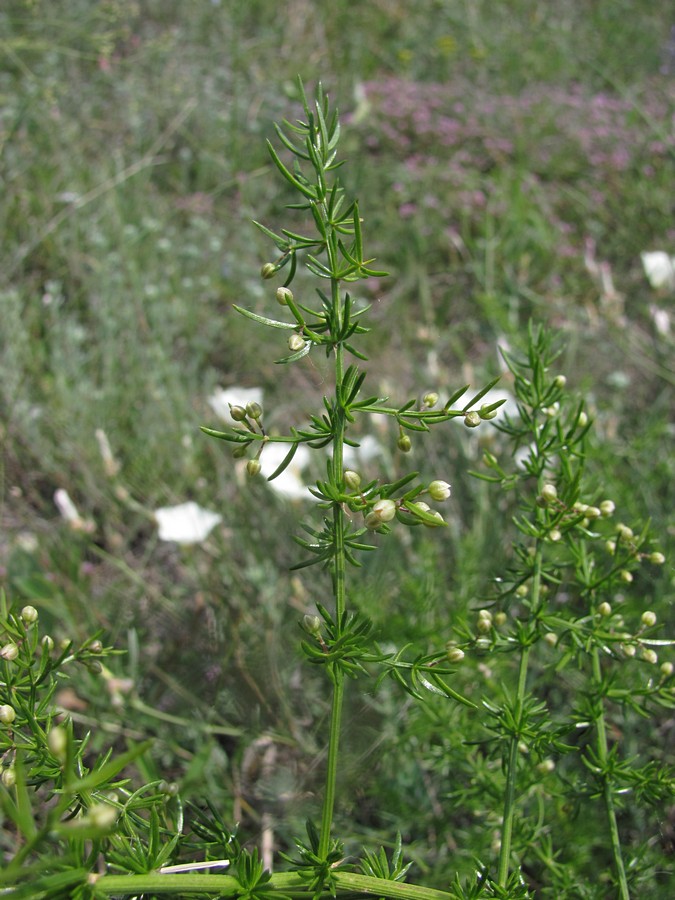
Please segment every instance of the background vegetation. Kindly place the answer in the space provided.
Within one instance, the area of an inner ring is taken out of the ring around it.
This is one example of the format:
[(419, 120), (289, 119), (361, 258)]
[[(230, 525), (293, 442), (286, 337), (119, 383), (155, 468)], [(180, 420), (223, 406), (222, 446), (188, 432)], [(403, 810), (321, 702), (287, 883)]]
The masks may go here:
[[(393, 397), (482, 383), (503, 371), (497, 348), (518, 346), (530, 317), (555, 328), (566, 348), (559, 365), (596, 419), (590, 465), (598, 487), (634, 528), (647, 521), (666, 555), (673, 536), (673, 284), (652, 288), (639, 260), (643, 251), (674, 252), (675, 61), (667, 5), (620, 0), (590, 3), (316, 2), (270, 2), (7, 1), (0, 10), (0, 434), (2, 441), (0, 564), (9, 595), (35, 605), (53, 638), (82, 641), (98, 629), (124, 653), (99, 675), (86, 672), (58, 696), (81, 729), (98, 724), (91, 746), (156, 737), (144, 774), (178, 783), (184, 797), (208, 796), (253, 838), (265, 812), (274, 816), (276, 843), (283, 848), (315, 801), (327, 715), (319, 684), (300, 665), (298, 621), (322, 594), (321, 582), (288, 575), (297, 551), (289, 540), (309, 505), (243, 479), (242, 467), (197, 428), (219, 422), (209, 401), (217, 387), (261, 388), (269, 428), (302, 424), (323, 393), (321, 363), (307, 361), (278, 376), (279, 349), (231, 311), (233, 301), (273, 313), (273, 300), (258, 276), (269, 244), (249, 223), (252, 217), (274, 229), (288, 198), (271, 175), (264, 139), (273, 136), (271, 122), (298, 108), (296, 73), (311, 86), (320, 77), (344, 117), (349, 191), (358, 195), (378, 264), (393, 273), (364, 290), (389, 340), (369, 345), (371, 387)], [(426, 443), (414, 461), (426, 477), (452, 481), (453, 500), (444, 534), (389, 542), (366, 566), (355, 604), (373, 619), (384, 643), (442, 647), (451, 626), (474, 617), (509, 558), (508, 506), (467, 472), (501, 438), (450, 427)], [(338, 813), (354, 846), (402, 831), (426, 880), (441, 885), (449, 865), (470, 872), (473, 853), (489, 852), (491, 835), (476, 807), (453, 810), (447, 769), (453, 720), (419, 710), (393, 689), (351, 698), (348, 758)], [(186, 548), (159, 540), (153, 512), (190, 499), (221, 514), (223, 520), (204, 543)], [(638, 574), (626, 600), (628, 616), (652, 608), (672, 631), (672, 564)], [(654, 867), (672, 868), (675, 811), (645, 823), (625, 809), (623, 827), (644, 834)], [(659, 758), (672, 761), (672, 718), (619, 734), (627, 756), (646, 745)], [(396, 432), (380, 432), (372, 465), (397, 476)], [(592, 872), (593, 818), (574, 819), (575, 846)], [(57, 489), (67, 490), (82, 518), (69, 526), (53, 502)], [(466, 673), (467, 684), (499, 677), (485, 665)], [(275, 761), (261, 772), (261, 758), (272, 739)], [(102, 456), (99, 429), (107, 435), (114, 461)]]

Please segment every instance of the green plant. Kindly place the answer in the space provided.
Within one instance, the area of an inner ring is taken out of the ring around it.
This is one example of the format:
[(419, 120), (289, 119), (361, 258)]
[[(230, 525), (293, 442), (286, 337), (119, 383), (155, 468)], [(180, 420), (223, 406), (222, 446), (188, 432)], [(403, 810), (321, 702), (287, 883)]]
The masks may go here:
[[(289, 448), (270, 480), (280, 476), (302, 446), (326, 453), (325, 474), (311, 489), (322, 520), (296, 539), (305, 554), (295, 569), (318, 565), (327, 571), (333, 600), (304, 615), (302, 648), (307, 661), (323, 672), (332, 697), (321, 818), (283, 859), (287, 872), (269, 873), (256, 849), (248, 850), (214, 807), (193, 812), (192, 837), (182, 833), (182, 807), (167, 784), (150, 784), (136, 791), (117, 777), (146, 747), (132, 747), (120, 756), (85, 763), (87, 739), (77, 739), (68, 725), (53, 727), (53, 694), (61, 668), (73, 661), (96, 667), (103, 650), (94, 638), (73, 655), (69, 647), (53, 660), (44, 638), (39, 642), (34, 613), (5, 611), (3, 723), (7, 728), (2, 803), (16, 833), (16, 850), (0, 882), (13, 897), (189, 896), (261, 898), (371, 895), (412, 900), (479, 897), (598, 896), (610, 883), (621, 900), (650, 873), (635, 851), (628, 864), (619, 821), (626, 792), (648, 806), (672, 797), (673, 775), (654, 761), (625, 760), (609, 733), (621, 716), (648, 716), (655, 705), (673, 705), (672, 664), (656, 659), (656, 614), (645, 609), (638, 624), (623, 619), (618, 591), (629, 586), (639, 566), (663, 563), (663, 555), (648, 545), (647, 531), (613, 524), (614, 504), (585, 486), (584, 444), (592, 424), (582, 404), (567, 397), (564, 375), (555, 372), (557, 355), (545, 331), (531, 327), (524, 355), (504, 354), (514, 380), (518, 412), (496, 425), (511, 446), (485, 455), (479, 478), (502, 487), (515, 503), (512, 563), (473, 620), (457, 624), (452, 640), (426, 652), (415, 648), (382, 649), (369, 618), (350, 607), (350, 572), (393, 528), (444, 529), (443, 515), (428, 504), (450, 499), (450, 484), (409, 471), (389, 480), (367, 480), (344, 463), (345, 448), (358, 444), (357, 420), (370, 415), (391, 420), (401, 460), (426, 431), (458, 418), (471, 430), (496, 417), (501, 402), (482, 402), (494, 381), (472, 396), (465, 387), (441, 400), (435, 390), (399, 405), (364, 392), (366, 376), (358, 338), (366, 333), (367, 310), (346, 288), (363, 277), (382, 277), (364, 253), (361, 215), (336, 176), (339, 123), (320, 87), (314, 106), (303, 97), (303, 120), (276, 130), (281, 143), (294, 162), (287, 166), (270, 144), (271, 159), (298, 199), (290, 207), (303, 216), (302, 230), (258, 228), (276, 245), (278, 257), (261, 268), (264, 281), (288, 273), (275, 295), (286, 316), (281, 320), (237, 306), (239, 313), (257, 324), (288, 334), (284, 366), (322, 350), (333, 365), (333, 393), (323, 398), (324, 411), (285, 434), (268, 433), (260, 403), (231, 406), (234, 428), (203, 431), (232, 445), (235, 457), (245, 456), (253, 492), (266, 448), (277, 442)], [(351, 860), (334, 831), (344, 698), (348, 680), (366, 680), (376, 689), (388, 681), (442, 722), (457, 713), (464, 738), (449, 744), (444, 762), (472, 775), (466, 784), (452, 782), (445, 799), (490, 823), (496, 833), (494, 849), (466, 846), (461, 852), (477, 858), (474, 877), (463, 880), (453, 866), (440, 889), (407, 882), (401, 836), (392, 841), (393, 852), (365, 850), (363, 860)], [(561, 817), (546, 810), (550, 800), (603, 810), (605, 825), (593, 848), (596, 873), (564, 856)], [(317, 290), (318, 301), (299, 301), (291, 288), (300, 261), (326, 288)], [(500, 665), (500, 686), (483, 699), (472, 685), (477, 662)], [(558, 707), (545, 694), (568, 672), (576, 673)]]

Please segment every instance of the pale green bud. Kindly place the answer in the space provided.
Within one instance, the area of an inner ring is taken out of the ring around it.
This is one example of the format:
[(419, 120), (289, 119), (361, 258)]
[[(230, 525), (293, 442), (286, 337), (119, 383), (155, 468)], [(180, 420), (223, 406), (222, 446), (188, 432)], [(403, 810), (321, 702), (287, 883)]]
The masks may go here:
[(10, 788), (14, 786), (16, 782), (16, 771), (13, 765), (3, 769), (1, 779), (3, 784), (6, 788)]
[(542, 488), (540, 496), (545, 503), (549, 503), (557, 499), (557, 490), (554, 484), (546, 483)]
[(352, 470), (345, 470), (344, 477), (345, 486), (352, 491), (358, 491), (361, 484), (361, 478), (359, 474)]
[(247, 473), (250, 477), (254, 477), (258, 475), (261, 469), (261, 464), (258, 458), (249, 460), (246, 467)]
[(402, 452), (406, 453), (410, 452), (412, 446), (412, 442), (410, 437), (406, 434), (401, 434), (398, 439), (397, 443), (398, 449)]
[(529, 587), (525, 584), (521, 584), (516, 588), (515, 593), (517, 597), (522, 598), (526, 597), (529, 592)]
[(559, 529), (555, 528), (549, 532), (549, 539), (553, 542), (558, 542), (562, 539), (562, 534)]
[(279, 287), (276, 291), (276, 299), (279, 304), (284, 306), (288, 305), (289, 300), (293, 301), (293, 295), (290, 289), (286, 287)]
[(451, 485), (445, 481), (435, 480), (429, 484), (428, 491), (433, 500), (438, 501), (443, 501), (447, 499), (451, 496)]
[(321, 630), (321, 619), (316, 615), (307, 614), (303, 617), (302, 624), (305, 631), (309, 634), (318, 637)]
[(11, 725), (14, 721), (16, 717), (16, 710), (10, 705), (6, 704), (0, 706), (0, 723), (4, 725)]
[(27, 627), (35, 623), (38, 619), (38, 612), (36, 608), (32, 606), (26, 606), (22, 608), (20, 615), (23, 622)]
[(636, 649), (635, 645), (631, 644), (622, 644), (621, 647), (623, 654), (628, 658), (633, 658), (636, 654)]
[(245, 421), (246, 417), (246, 411), (244, 407), (238, 405), (234, 405), (230, 404), (230, 414), (233, 420), (237, 422)]
[(479, 617), (477, 620), (476, 627), (479, 632), (483, 634), (487, 633), (491, 630), (492, 626), (492, 621), (491, 619)]
[(428, 408), (432, 408), (438, 403), (439, 397), (438, 392), (430, 391), (423, 396), (423, 405)]
[(584, 428), (588, 423), (588, 417), (585, 411), (580, 411), (577, 421), (577, 425), (581, 428)]
[(504, 611), (500, 611), (495, 614), (493, 619), (495, 626), (501, 626), (505, 624), (507, 620), (507, 615)]
[(92, 806), (89, 811), (87, 817), (90, 824), (97, 828), (104, 829), (109, 829), (116, 823), (119, 814), (114, 806), (104, 803), (97, 803)]
[(646, 627), (652, 627), (656, 624), (657, 618), (656, 614), (652, 610), (648, 610), (642, 613), (641, 620), (642, 624)]
[(298, 352), (306, 346), (306, 342), (300, 334), (294, 333), (288, 338), (288, 348), (293, 352)]
[(618, 524), (616, 529), (618, 534), (619, 540), (626, 542), (631, 541), (634, 537), (634, 533), (632, 529), (624, 524)]
[(658, 661), (658, 657), (655, 651), (649, 648), (647, 648), (642, 650), (642, 659), (646, 662), (650, 664), (655, 665)]
[(448, 649), (447, 654), (447, 658), (450, 663), (456, 663), (460, 662), (464, 659), (465, 655), (464, 651), (459, 648), (456, 647)]
[(277, 270), (275, 265), (271, 262), (267, 262), (262, 266), (260, 274), (263, 279), (268, 280), (272, 278), (275, 274)]
[(555, 769), (555, 763), (552, 759), (548, 758), (543, 760), (537, 765), (537, 769), (540, 773), (544, 775), (552, 773)]
[(54, 642), (53, 638), (49, 635), (44, 635), (41, 641), (41, 645), (44, 652), (49, 653), (53, 650), (54, 646)]
[(97, 639), (93, 641), (88, 645), (86, 649), (93, 653), (101, 653), (103, 649), (103, 645), (101, 641)]
[(664, 677), (670, 677), (673, 673), (674, 669), (673, 662), (668, 661), (661, 664), (660, 669), (661, 672)]
[(466, 427), (473, 428), (478, 427), (481, 423), (481, 417), (479, 413), (480, 412), (472, 411), (465, 414), (464, 419), (464, 423)]
[(498, 414), (499, 410), (497, 409), (490, 409), (490, 404), (483, 404), (480, 409), (479, 413), (481, 420), (486, 421), (496, 418)]
[(47, 743), (50, 750), (57, 759), (62, 762), (65, 760), (67, 749), (67, 735), (65, 729), (61, 726), (56, 726), (49, 731), (47, 738)]
[(543, 635), (543, 641), (551, 647), (555, 647), (558, 642), (558, 637), (554, 632), (549, 632)]
[(610, 541), (605, 542), (605, 548), (609, 553), (614, 554), (616, 551), (616, 541), (608, 540)]
[(16, 659), (19, 654), (19, 649), (17, 645), (13, 642), (9, 642), (0, 649), (0, 658), (1, 658), (7, 661), (12, 661)]
[(608, 602), (604, 601), (605, 602), (600, 603), (598, 607), (597, 612), (603, 617), (608, 617), (612, 614), (612, 610), (611, 606)]
[(622, 570), (620, 573), (620, 577), (623, 582), (628, 583), (632, 583), (634, 579), (633, 575), (630, 571), (626, 570)]
[(567, 381), (566, 376), (561, 374), (554, 378), (553, 382), (554, 386), (558, 388), (562, 388), (566, 385)]
[(423, 521), (422, 524), (427, 527), (433, 528), (438, 527), (445, 524), (443, 517), (438, 511), (434, 510), (429, 510), (427, 514), (432, 517), (436, 521), (432, 522), (428, 521)]
[(600, 509), (602, 517), (610, 517), (614, 513), (616, 508), (615, 503), (611, 500), (605, 500), (600, 503)]
[(262, 407), (258, 402), (254, 401), (249, 401), (246, 406), (246, 415), (253, 419), (258, 421), (262, 416)]
[(656, 551), (649, 554), (648, 559), (651, 563), (657, 565), (662, 565), (665, 561), (665, 557), (663, 553)]
[(598, 519), (601, 515), (601, 511), (598, 507), (592, 506), (588, 506), (586, 510), (586, 517), (589, 519)]

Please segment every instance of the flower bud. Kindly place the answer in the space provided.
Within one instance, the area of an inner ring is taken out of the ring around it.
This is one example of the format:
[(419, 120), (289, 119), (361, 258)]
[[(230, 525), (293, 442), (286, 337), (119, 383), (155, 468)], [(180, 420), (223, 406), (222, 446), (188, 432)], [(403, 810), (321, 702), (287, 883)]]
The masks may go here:
[(20, 615), (23, 622), (25, 626), (29, 626), (35, 623), (38, 619), (38, 612), (36, 608), (32, 606), (26, 606), (22, 608)]
[(101, 653), (103, 649), (103, 645), (101, 641), (97, 639), (93, 641), (88, 645), (86, 649), (87, 649), (92, 653), (97, 653), (95, 654)]
[(490, 409), (491, 404), (483, 404), (480, 409), (479, 413), (481, 420), (486, 421), (491, 420), (497, 417), (499, 410), (497, 409)]
[(548, 538), (553, 542), (558, 542), (562, 539), (562, 534), (559, 529), (555, 528), (549, 532)]
[(345, 470), (344, 475), (344, 483), (347, 488), (352, 491), (358, 491), (361, 484), (361, 478), (359, 474), (352, 470)]
[(652, 627), (656, 624), (657, 618), (656, 614), (652, 610), (648, 610), (642, 613), (641, 620), (642, 624), (646, 627)]
[(14, 721), (16, 717), (16, 710), (10, 705), (6, 704), (0, 706), (0, 723), (4, 725), (11, 725)]
[(529, 592), (529, 587), (525, 584), (521, 584), (516, 588), (515, 593), (517, 597), (522, 598), (526, 597)]
[(567, 381), (566, 376), (562, 374), (556, 376), (553, 381), (553, 385), (557, 388), (562, 388), (566, 385)]
[(293, 295), (291, 291), (286, 287), (279, 287), (276, 291), (276, 299), (279, 304), (283, 306), (288, 305), (289, 300), (293, 301)]
[(622, 570), (620, 573), (620, 577), (623, 582), (628, 583), (632, 583), (633, 579), (633, 575), (630, 571), (626, 570)]
[(470, 428), (474, 428), (479, 426), (481, 422), (481, 417), (479, 413), (475, 411), (472, 411), (465, 414), (464, 421), (465, 426)]
[(642, 650), (642, 659), (646, 662), (653, 665), (658, 662), (658, 657), (655, 651), (649, 648), (647, 648)]
[(557, 499), (557, 490), (554, 484), (546, 483), (542, 488), (540, 496), (545, 503), (549, 503)]
[(429, 484), (428, 491), (433, 500), (438, 501), (443, 501), (447, 499), (451, 496), (451, 485), (445, 481), (435, 480)]
[(268, 280), (274, 276), (277, 270), (275, 265), (271, 262), (267, 262), (262, 266), (260, 274), (263, 279)]
[(673, 662), (668, 661), (661, 664), (660, 669), (661, 672), (664, 677), (670, 677), (673, 673), (674, 669)]
[(543, 636), (543, 640), (551, 647), (555, 647), (558, 642), (558, 636), (552, 632), (548, 632)]
[(399, 450), (405, 453), (409, 453), (412, 447), (412, 442), (410, 438), (407, 434), (402, 433), (399, 437), (397, 444)]
[(665, 557), (663, 553), (659, 552), (653, 552), (648, 556), (648, 560), (652, 563), (656, 565), (662, 565), (665, 561)]
[(230, 414), (233, 420), (237, 422), (245, 421), (246, 417), (246, 411), (244, 407), (238, 405), (234, 405), (230, 404)]
[(432, 522), (424, 520), (422, 523), (425, 526), (431, 528), (438, 527), (445, 524), (443, 517), (438, 511), (434, 510), (429, 510), (427, 514), (432, 517), (436, 521)]
[(306, 345), (306, 341), (297, 333), (293, 333), (288, 340), (288, 348), (293, 352), (297, 352), (303, 349)]
[(614, 512), (616, 508), (615, 503), (611, 500), (605, 500), (600, 503), (600, 512), (603, 517), (610, 517)]
[(617, 531), (619, 540), (626, 542), (631, 541), (634, 537), (634, 533), (632, 529), (624, 524), (618, 524), (616, 529)]
[(588, 418), (587, 414), (583, 411), (581, 411), (578, 416), (577, 423), (578, 427), (583, 428), (588, 424)]
[(552, 773), (555, 769), (555, 763), (552, 759), (548, 758), (541, 761), (537, 766), (537, 770), (543, 775)]
[(321, 619), (316, 615), (305, 614), (302, 621), (302, 626), (307, 633), (316, 637), (319, 636), (321, 629)]
[(485, 634), (489, 632), (492, 628), (492, 623), (491, 619), (479, 617), (477, 620), (476, 627), (480, 633)]
[(258, 402), (254, 401), (249, 401), (246, 406), (246, 415), (255, 420), (259, 420), (262, 416), (263, 411), (261, 406)]
[(605, 602), (600, 603), (596, 611), (603, 617), (608, 617), (612, 614), (612, 610), (611, 606), (608, 602), (604, 601)]
[(53, 638), (49, 635), (44, 635), (41, 641), (41, 645), (44, 652), (49, 653), (53, 650), (54, 646), (54, 642)]
[(232, 455), (234, 459), (240, 459), (246, 456), (248, 449), (248, 444), (240, 444), (232, 451)]
[(13, 642), (9, 642), (0, 649), (0, 658), (8, 661), (12, 661), (16, 659), (19, 654), (19, 649), (17, 645)]
[(378, 516), (381, 522), (388, 522), (392, 520), (396, 513), (396, 505), (394, 501), (389, 499), (379, 499), (373, 506), (371, 511)]
[(16, 771), (13, 765), (3, 769), (1, 779), (3, 784), (6, 788), (10, 788), (14, 786), (16, 782)]
[(601, 515), (601, 511), (598, 507), (592, 506), (588, 506), (586, 510), (586, 517), (589, 519), (598, 519)]
[(464, 651), (459, 648), (455, 647), (453, 648), (449, 648), (447, 652), (447, 658), (450, 663), (456, 663), (460, 662), (464, 659), (465, 655)]
[(52, 754), (61, 762), (65, 761), (67, 748), (67, 735), (65, 729), (61, 726), (56, 726), (50, 730), (47, 736), (47, 744)]
[(247, 473), (250, 477), (254, 477), (258, 475), (261, 469), (261, 465), (260, 460), (256, 458), (248, 461), (246, 468)]
[(423, 396), (422, 401), (424, 406), (428, 408), (432, 408), (438, 403), (439, 397), (438, 392), (430, 391)]
[(505, 624), (507, 620), (507, 615), (504, 611), (500, 611), (495, 614), (494, 618), (494, 622), (495, 626), (501, 626)]

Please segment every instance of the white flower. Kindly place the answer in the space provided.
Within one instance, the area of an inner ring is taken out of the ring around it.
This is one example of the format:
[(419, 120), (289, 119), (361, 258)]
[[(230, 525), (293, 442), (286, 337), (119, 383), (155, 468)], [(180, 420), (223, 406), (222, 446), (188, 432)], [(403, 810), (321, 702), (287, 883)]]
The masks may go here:
[(657, 289), (668, 288), (670, 289), (675, 288), (675, 257), (671, 257), (663, 251), (641, 252), (641, 260), (647, 278), (652, 288)]
[[(267, 483), (269, 487), (277, 493), (290, 499), (311, 499), (301, 474), (308, 463), (310, 458), (310, 450), (304, 445), (300, 444), (289, 466), (275, 479)], [(276, 470), (290, 450), (290, 444), (285, 442), (271, 442), (266, 444), (260, 457), (262, 475), (267, 478)]]
[(239, 406), (245, 408), (248, 403), (254, 402), (262, 405), (263, 393), (261, 388), (256, 387), (250, 388), (246, 388), (234, 386), (226, 389), (219, 388), (208, 398), (208, 402), (215, 414), (221, 419), (231, 426), (238, 424), (232, 418), (230, 412), (230, 405), (235, 406)]
[(185, 545), (204, 542), (214, 527), (222, 521), (222, 517), (218, 514), (200, 507), (197, 503), (191, 501), (176, 506), (160, 508), (155, 511), (154, 516), (159, 528), (159, 540), (170, 541)]

